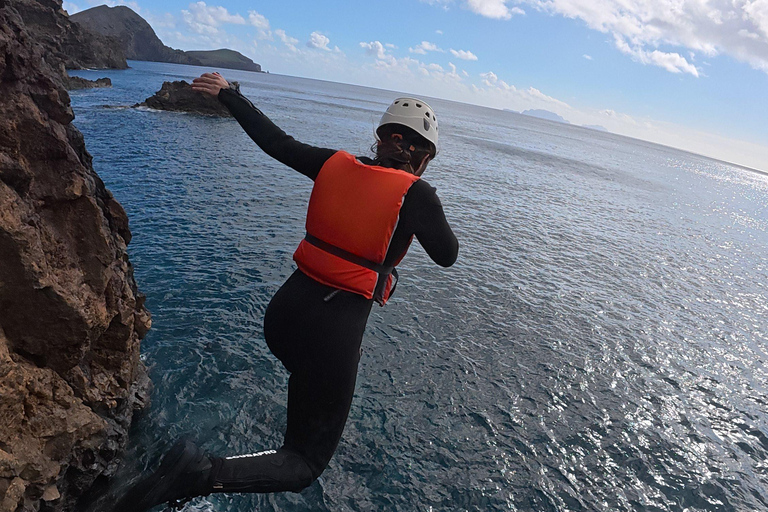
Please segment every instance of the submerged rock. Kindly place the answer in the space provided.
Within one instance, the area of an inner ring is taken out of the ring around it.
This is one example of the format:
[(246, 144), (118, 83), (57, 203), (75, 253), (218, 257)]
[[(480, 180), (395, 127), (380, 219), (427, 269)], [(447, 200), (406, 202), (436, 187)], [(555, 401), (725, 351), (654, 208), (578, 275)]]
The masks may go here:
[[(138, 347), (151, 322), (125, 249), (131, 238), (127, 215), (95, 172), (81, 133), (72, 124), (74, 116), (64, 84), (65, 74), (59, 56), (62, 25), (55, 16), (65, 18), (60, 2), (40, 0), (42, 11), (30, 8), (30, 0), (0, 0), (0, 509), (4, 512), (38, 511), (59, 512), (75, 510), (76, 500), (100, 477), (113, 475), (134, 413), (146, 404), (149, 383)], [(44, 38), (38, 37), (46, 17), (35, 17), (33, 31), (26, 26), (27, 17), (40, 13), (53, 17)]]
[(68, 90), (74, 90), (92, 88), (111, 87), (112, 85), (111, 79), (106, 77), (95, 80), (91, 80), (75, 76), (67, 76), (65, 80), (65, 85)]
[[(180, 111), (206, 115), (227, 117), (231, 115), (227, 108), (216, 98), (208, 94), (194, 91), (189, 83), (183, 81), (164, 82), (160, 90), (154, 95), (148, 98), (143, 102), (134, 106), (144, 106), (160, 110)], [(238, 87), (237, 82), (233, 82), (234, 87)]]

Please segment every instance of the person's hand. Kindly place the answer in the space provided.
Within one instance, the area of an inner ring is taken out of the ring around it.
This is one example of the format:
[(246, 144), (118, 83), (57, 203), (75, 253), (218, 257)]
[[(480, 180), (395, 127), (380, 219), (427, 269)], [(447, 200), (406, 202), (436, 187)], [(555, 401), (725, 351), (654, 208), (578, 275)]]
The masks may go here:
[(213, 73), (204, 73), (199, 77), (194, 79), (192, 83), (192, 89), (199, 92), (203, 92), (213, 96), (217, 96), (222, 88), (229, 88), (229, 83), (217, 72)]

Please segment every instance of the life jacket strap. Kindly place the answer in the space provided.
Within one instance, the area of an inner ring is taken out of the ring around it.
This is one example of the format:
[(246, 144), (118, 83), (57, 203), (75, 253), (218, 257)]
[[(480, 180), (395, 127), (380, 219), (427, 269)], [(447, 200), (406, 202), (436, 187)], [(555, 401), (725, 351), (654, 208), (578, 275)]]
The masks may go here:
[(366, 259), (322, 240), (306, 232), (305, 240), (312, 245), (326, 252), (350, 262), (373, 271), (379, 274), (376, 288), (374, 292), (374, 298), (377, 302), (382, 303), (384, 291), (387, 282), (387, 278), (391, 273), (395, 280), (389, 295), (393, 294), (397, 284), (398, 278), (398, 274), (396, 270), (393, 266), (385, 266)]

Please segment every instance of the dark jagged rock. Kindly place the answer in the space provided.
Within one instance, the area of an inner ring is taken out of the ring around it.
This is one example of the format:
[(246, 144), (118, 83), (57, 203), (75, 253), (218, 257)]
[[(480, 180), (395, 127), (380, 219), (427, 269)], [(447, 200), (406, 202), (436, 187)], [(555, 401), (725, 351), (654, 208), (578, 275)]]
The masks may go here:
[(68, 90), (73, 90), (93, 88), (111, 87), (112, 85), (111, 79), (107, 78), (100, 78), (96, 80), (91, 80), (75, 76), (67, 76), (64, 83)]
[[(134, 106), (144, 106), (155, 109), (186, 112), (198, 114), (224, 117), (231, 116), (230, 112), (213, 96), (203, 93), (194, 91), (189, 83), (185, 81), (175, 81), (173, 82), (164, 82), (160, 90), (154, 95), (148, 98), (143, 102)], [(237, 82), (233, 82), (234, 87), (238, 87)]]
[(104, 4), (72, 15), (70, 19), (91, 31), (106, 36), (113, 37), (118, 40), (128, 59), (216, 67), (261, 72), (261, 66), (238, 52), (227, 49), (208, 51), (193, 51), (189, 52), (173, 49), (163, 44), (147, 21), (128, 7), (124, 6), (109, 7)]
[[(131, 237), (126, 214), (95, 172), (81, 133), (71, 123), (74, 117), (63, 82), (65, 75), (59, 55), (66, 32), (66, 16), (55, 1), (0, 0), (0, 510), (6, 512), (62, 512), (75, 510), (75, 502), (99, 476), (113, 475), (134, 413), (146, 403), (149, 382), (139, 354), (140, 341), (152, 323), (134, 279), (126, 248)], [(28, 28), (26, 15), (32, 18)]]
[(103, 69), (111, 68), (122, 69), (128, 68), (124, 52), (116, 40), (90, 31), (71, 21), (64, 11), (60, 0), (8, 0), (23, 18), (26, 27), (37, 41), (45, 45), (51, 53), (45, 58), (61, 63), (68, 69), (82, 69), (86, 68)]

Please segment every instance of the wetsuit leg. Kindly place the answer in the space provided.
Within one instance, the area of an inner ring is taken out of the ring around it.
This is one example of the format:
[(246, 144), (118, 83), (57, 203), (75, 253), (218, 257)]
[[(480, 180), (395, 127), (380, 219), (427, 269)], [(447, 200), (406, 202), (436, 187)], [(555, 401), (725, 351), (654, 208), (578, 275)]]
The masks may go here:
[(346, 421), (354, 392), (361, 342), (372, 301), (351, 293), (341, 292), (328, 301), (323, 300), (333, 289), (320, 284), (297, 270), (280, 289), (270, 303), (265, 316), (265, 337), (270, 348), (291, 374), (289, 380), (287, 426), (283, 448), (255, 455), (221, 459), (215, 480), (215, 492), (260, 492), (297, 491), (307, 486), (323, 472), (337, 447)]

